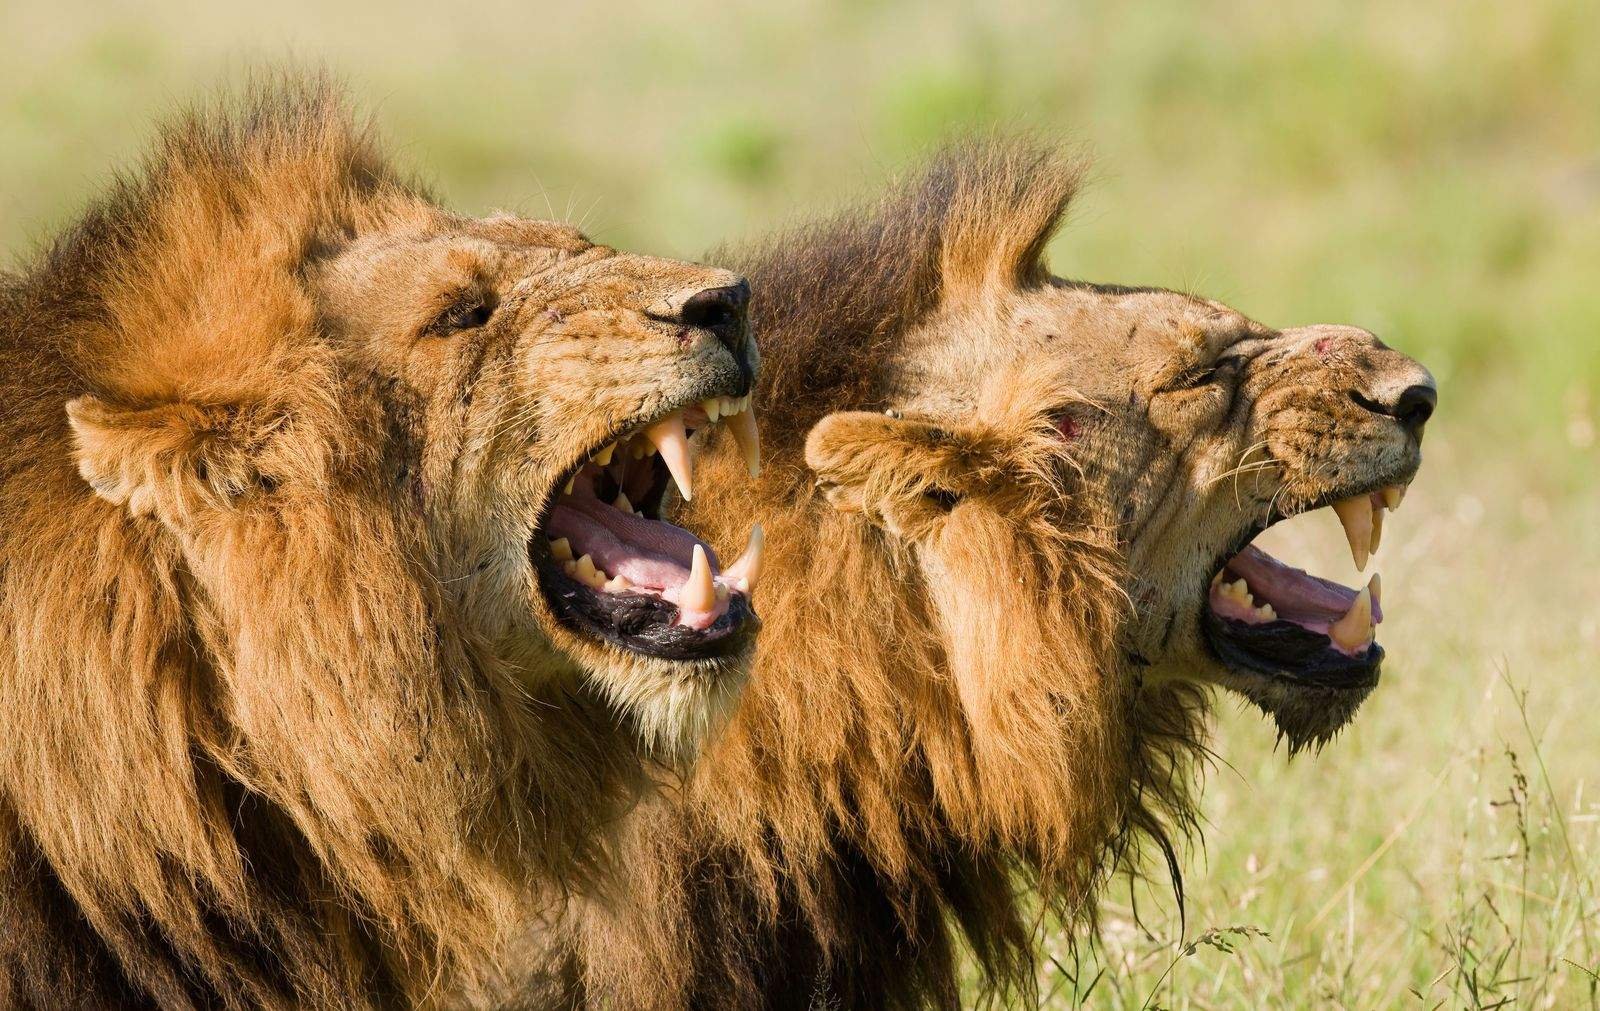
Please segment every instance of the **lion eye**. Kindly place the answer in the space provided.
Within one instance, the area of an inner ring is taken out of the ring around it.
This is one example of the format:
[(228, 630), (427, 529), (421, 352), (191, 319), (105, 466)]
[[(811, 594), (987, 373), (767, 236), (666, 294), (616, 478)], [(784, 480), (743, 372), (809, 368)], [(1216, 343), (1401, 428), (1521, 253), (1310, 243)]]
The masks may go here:
[(456, 332), (474, 329), (484, 326), (494, 314), (494, 307), (485, 300), (474, 299), (455, 304), (444, 312), (430, 329), (440, 333)]
[(1220, 379), (1231, 377), (1237, 369), (1239, 362), (1238, 357), (1228, 357), (1219, 360), (1208, 366), (1195, 369), (1180, 376), (1167, 387), (1168, 391), (1192, 390), (1215, 382)]

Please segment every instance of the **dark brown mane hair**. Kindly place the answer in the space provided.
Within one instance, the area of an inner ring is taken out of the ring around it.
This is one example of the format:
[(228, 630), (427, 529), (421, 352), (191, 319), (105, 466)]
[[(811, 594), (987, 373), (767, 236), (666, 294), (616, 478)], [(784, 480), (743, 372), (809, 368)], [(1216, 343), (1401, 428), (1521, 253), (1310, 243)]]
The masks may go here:
[[(741, 485), (732, 453), (712, 441), (696, 471), (718, 505), (686, 510), (696, 527), (733, 542), (717, 516), (755, 517), (767, 528), (770, 558), (757, 605), (765, 623), (752, 680), (733, 721), (676, 800), (654, 800), (631, 817), (620, 863), (631, 900), (621, 906), (574, 902), (567, 925), (545, 937), (547, 959), (567, 959), (542, 999), (603, 1007), (959, 1007), (964, 1001), (963, 950), (979, 963), (981, 989), (1018, 998), (1034, 995), (1038, 944), (1047, 922), (1078, 929), (1094, 922), (1097, 892), (1143, 841), (1151, 843), (1175, 870), (1174, 846), (1194, 825), (1189, 789), (1202, 734), (1200, 694), (1181, 688), (1142, 691), (1115, 634), (1128, 610), (1110, 510), (1060, 457), (1062, 445), (1044, 408), (1072, 394), (1031, 380), (986, 395), (977, 436), (930, 432), (929, 460), (951, 456), (1015, 479), (990, 507), (951, 512), (938, 551), (971, 592), (927, 580), (910, 547), (828, 504), (808, 463), (807, 439), (843, 411), (864, 430), (887, 404), (882, 368), (946, 299), (1050, 283), (1041, 255), (1082, 177), (1082, 164), (1036, 144), (992, 138), (954, 146), (868, 209), (791, 230), (746, 251), (720, 254), (747, 272), (763, 354), (758, 407), (770, 460), (758, 488)], [(844, 443), (838, 465), (871, 471), (874, 446)]]

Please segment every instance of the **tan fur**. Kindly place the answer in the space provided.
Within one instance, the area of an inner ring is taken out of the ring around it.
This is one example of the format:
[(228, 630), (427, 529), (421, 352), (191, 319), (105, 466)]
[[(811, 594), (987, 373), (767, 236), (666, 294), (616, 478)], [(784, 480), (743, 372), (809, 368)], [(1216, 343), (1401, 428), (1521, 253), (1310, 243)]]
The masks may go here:
[[(1222, 306), (1179, 293), (1078, 284), (1051, 278), (1038, 257), (1077, 185), (1079, 166), (1026, 144), (982, 143), (949, 151), (871, 210), (781, 236), (748, 258), (764, 341), (762, 432), (770, 463), (758, 489), (746, 489), (727, 446), (708, 443), (691, 520), (722, 544), (735, 545), (749, 515), (767, 527), (770, 557), (756, 600), (766, 623), (751, 684), (733, 721), (674, 800), (656, 800), (631, 816), (626, 845), (629, 903), (573, 902), (563, 928), (543, 934), (546, 958), (563, 957), (540, 1001), (637, 1008), (959, 1006), (963, 946), (976, 956), (983, 986), (1025, 1000), (1032, 993), (1038, 928), (1046, 911), (1074, 929), (1092, 921), (1097, 890), (1130, 847), (1151, 841), (1177, 873), (1176, 840), (1194, 827), (1189, 788), (1203, 743), (1204, 685), (1229, 678), (1200, 646), (1196, 621), (1215, 558), (1271, 500), (1311, 501), (1337, 485), (1326, 460), (1341, 457), (1357, 481), (1406, 463), (1416, 446), (1348, 408), (1347, 384), (1387, 370), (1397, 379), (1416, 366), (1356, 331), (1335, 339), (1344, 361), (1313, 353), (1295, 330), (1252, 361), (1237, 395), (1186, 380), (1243, 337), (1274, 333)], [(1281, 447), (1281, 466), (1251, 470), (1232, 485), (1214, 479), (1258, 441)], [(1308, 723), (1312, 737), (1332, 732), (1365, 693), (1359, 691), (1331, 723)], [(1278, 401), (1311, 405), (1297, 417), (1272, 411)]]
[[(681, 752), (740, 684), (741, 659), (668, 665), (624, 653), (559, 627), (535, 587), (525, 547), (554, 484), (620, 429), (692, 399), (734, 361), (712, 335), (673, 324), (659, 307), (739, 279), (724, 271), (614, 252), (559, 223), (454, 217), (396, 172), (323, 83), (260, 87), (228, 111), (190, 114), (167, 128), (147, 164), (4, 287), (0, 320), (0, 614), (0, 1006), (362, 1007), (483, 1001), (505, 977), (505, 945), (539, 889), (588, 887), (604, 859), (604, 828), (635, 787), (640, 734)], [(440, 314), (478, 304), (488, 321), (459, 327)]]

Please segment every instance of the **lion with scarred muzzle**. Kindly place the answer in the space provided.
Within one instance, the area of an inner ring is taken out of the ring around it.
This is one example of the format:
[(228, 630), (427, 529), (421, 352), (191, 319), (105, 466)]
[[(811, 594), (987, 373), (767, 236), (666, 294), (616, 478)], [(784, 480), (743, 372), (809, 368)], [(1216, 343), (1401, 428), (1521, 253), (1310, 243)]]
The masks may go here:
[(1071, 281), (1051, 276), (1041, 256), (1079, 181), (1077, 165), (1026, 145), (982, 144), (950, 152), (873, 209), (783, 235), (740, 259), (761, 292), (763, 434), (769, 462), (759, 485), (747, 485), (728, 440), (712, 435), (697, 481), (715, 490), (716, 513), (696, 505), (681, 512), (718, 542), (737, 542), (729, 517), (758, 518), (771, 537), (760, 606), (766, 623), (748, 694), (677, 800), (655, 800), (629, 818), (625, 867), (632, 901), (624, 907), (577, 901), (543, 943), (566, 963), (542, 994), (549, 1002), (608, 1007), (957, 1007), (964, 1004), (962, 950), (975, 956), (982, 988), (1030, 995), (1040, 923), (1089, 924), (1098, 890), (1131, 847), (1154, 845), (1177, 873), (1176, 841), (1196, 826), (1190, 794), (1211, 685), (1242, 693), (1273, 719), (1293, 750), (1324, 742), (1348, 721), (1379, 680), (1380, 585), (1348, 588), (1281, 563), (1250, 542), (1280, 519), (1331, 505), (1362, 567), (1420, 462), (1420, 441), (1436, 395), (1425, 368), (1353, 326), (1267, 327), (1218, 302), (1173, 291)]
[(186, 116), (167, 128), (149, 162), (0, 289), (0, 614), (0, 1007), (359, 1007), (489, 1002), (506, 977), (507, 942), (549, 891), (597, 887), (606, 861), (606, 829), (642, 781), (642, 761), (687, 755), (741, 686), (754, 630), (751, 561), (725, 567), (690, 530), (661, 522), (660, 508), (676, 475), (689, 496), (689, 429), (728, 426), (757, 455), (747, 402), (757, 360), (745, 316), (748, 286), (730, 271), (613, 251), (560, 222), (453, 216), (393, 168), (322, 84), (268, 86), (229, 111)]

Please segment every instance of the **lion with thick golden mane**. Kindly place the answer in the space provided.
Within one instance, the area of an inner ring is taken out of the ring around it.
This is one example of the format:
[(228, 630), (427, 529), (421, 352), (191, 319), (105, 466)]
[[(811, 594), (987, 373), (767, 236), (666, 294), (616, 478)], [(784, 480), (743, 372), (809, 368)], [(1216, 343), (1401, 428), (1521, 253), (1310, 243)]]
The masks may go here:
[[(227, 110), (185, 116), (166, 128), (148, 162), (0, 289), (0, 740), (0, 1005), (7, 1007), (358, 1007), (486, 1002), (507, 977), (507, 945), (547, 891), (591, 887), (606, 856), (605, 828), (640, 781), (641, 756), (684, 755), (741, 686), (754, 625), (749, 561), (723, 569), (701, 541), (658, 517), (672, 480), (689, 493), (688, 429), (730, 418), (753, 456), (753, 433), (741, 426), (756, 363), (738, 274), (599, 247), (564, 223), (453, 216), (393, 168), (322, 84), (268, 85)], [(628, 509), (616, 505), (607, 483), (628, 487)]]
[(737, 540), (725, 517), (755, 516), (772, 539), (761, 603), (765, 623), (750, 686), (733, 719), (674, 798), (656, 799), (631, 816), (624, 853), (628, 903), (572, 902), (565, 925), (541, 935), (554, 967), (541, 1001), (601, 1007), (958, 1007), (962, 1001), (961, 951), (971, 951), (987, 989), (1031, 993), (1042, 905), (1070, 926), (1092, 921), (1098, 888), (1128, 850), (1152, 841), (1177, 872), (1175, 843), (1195, 825), (1189, 793), (1211, 685), (1240, 692), (1271, 716), (1294, 749), (1327, 740), (1378, 682), (1379, 585), (1353, 590), (1280, 563), (1250, 542), (1282, 518), (1331, 504), (1361, 565), (1377, 546), (1382, 521), (1416, 471), (1434, 392), (1427, 370), (1353, 326), (1271, 329), (1219, 303), (1177, 292), (1060, 280), (1045, 270), (1041, 254), (1078, 185), (1079, 166), (1031, 145), (994, 142), (953, 149), (870, 210), (792, 232), (741, 259), (761, 294), (763, 428), (770, 462), (758, 486), (739, 483), (736, 454), (713, 434), (700, 480), (716, 490), (717, 516), (696, 503), (681, 514), (717, 540)]

